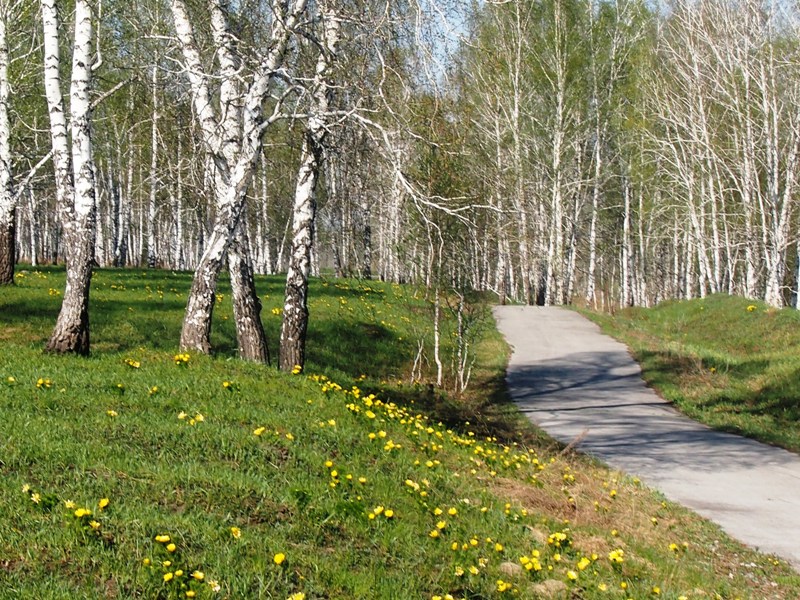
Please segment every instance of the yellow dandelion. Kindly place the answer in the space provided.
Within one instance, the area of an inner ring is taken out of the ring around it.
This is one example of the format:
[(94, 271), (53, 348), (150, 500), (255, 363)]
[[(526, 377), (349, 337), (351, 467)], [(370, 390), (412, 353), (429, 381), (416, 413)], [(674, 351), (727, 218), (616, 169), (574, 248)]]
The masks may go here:
[(241, 537), (242, 534), (241, 529), (235, 526), (231, 526), (233, 527), (230, 527), (230, 531), (233, 537), (237, 539)]
[(273, 562), (277, 565), (281, 565), (285, 562), (286, 558), (285, 554), (281, 552), (275, 554), (273, 558)]

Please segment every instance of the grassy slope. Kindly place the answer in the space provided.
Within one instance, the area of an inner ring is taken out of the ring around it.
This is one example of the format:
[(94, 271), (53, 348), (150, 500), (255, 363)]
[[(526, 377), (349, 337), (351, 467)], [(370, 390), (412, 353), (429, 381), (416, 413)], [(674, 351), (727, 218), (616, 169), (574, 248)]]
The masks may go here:
[[(500, 369), (506, 351), (494, 330), (485, 329), (471, 393), (461, 401), (448, 400), (426, 386), (401, 385), (429, 317), (429, 306), (410, 289), (369, 282), (315, 281), (312, 289), (310, 363), (306, 374), (293, 376), (235, 360), (231, 311), (224, 286), (215, 317), (216, 357), (193, 356), (181, 366), (173, 358), (190, 277), (166, 272), (99, 271), (93, 289), (94, 354), (88, 359), (42, 355), (40, 349), (57, 312), (62, 273), (44, 270), (25, 273), (17, 287), (0, 293), (0, 598), (182, 598), (192, 591), (199, 597), (250, 598), (366, 598), (503, 597), (648, 598), (698, 598), (798, 598), (800, 579), (781, 563), (745, 550), (709, 525), (629, 480), (562, 451), (516, 416), (503, 399)], [(276, 277), (259, 281), (269, 338), (276, 340), (282, 284)], [(169, 534), (175, 552), (154, 538)], [(75, 517), (78, 508), (91, 509), (92, 515)], [(188, 575), (196, 570), (204, 572), (203, 582)]]
[(667, 302), (653, 309), (628, 309), (611, 316), (591, 315), (606, 331), (626, 343), (642, 366), (645, 380), (687, 414), (716, 428), (737, 433), (800, 453), (800, 312), (791, 309), (777, 310), (743, 298), (716, 295), (704, 299), (681, 302)]

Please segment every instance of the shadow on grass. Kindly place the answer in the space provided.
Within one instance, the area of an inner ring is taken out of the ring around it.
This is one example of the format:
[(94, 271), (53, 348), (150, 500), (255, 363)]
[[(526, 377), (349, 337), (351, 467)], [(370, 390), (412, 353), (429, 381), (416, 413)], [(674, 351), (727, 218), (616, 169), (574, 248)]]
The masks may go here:
[(780, 376), (767, 372), (776, 365), (776, 361), (760, 358), (717, 364), (713, 359), (702, 359), (663, 351), (642, 350), (635, 352), (642, 365), (644, 379), (689, 416), (703, 421), (718, 430), (746, 436), (800, 453), (800, 367), (784, 369), (785, 373)]
[(413, 348), (407, 340), (398, 340), (395, 333), (383, 325), (343, 319), (335, 320), (316, 320), (312, 318), (309, 325), (308, 342), (308, 360), (315, 368), (325, 372), (336, 370), (355, 380), (365, 373), (374, 379), (397, 379), (403, 375), (397, 370), (405, 365), (413, 354)]

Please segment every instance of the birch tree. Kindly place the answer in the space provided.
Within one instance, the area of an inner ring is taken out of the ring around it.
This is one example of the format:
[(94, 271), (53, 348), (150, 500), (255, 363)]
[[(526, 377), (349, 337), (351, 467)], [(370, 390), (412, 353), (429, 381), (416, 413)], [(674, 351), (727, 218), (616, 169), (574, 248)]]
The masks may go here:
[(320, 42), (310, 93), (311, 98), (308, 121), (304, 135), (294, 200), (291, 250), (287, 275), (283, 318), (280, 341), (280, 369), (287, 371), (304, 366), (308, 315), (307, 297), (308, 293), (308, 280), (314, 231), (315, 213), (315, 194), (324, 152), (324, 141), (331, 123), (329, 114), (332, 83), (329, 79), (339, 40), (340, 32), (339, 16), (335, 11), (333, 4), (335, 0), (322, 0), (319, 5), (323, 31)]
[(45, 91), (50, 117), (50, 127), (57, 200), (64, 232), (67, 266), (67, 280), (61, 308), (54, 330), (46, 346), (48, 351), (62, 353), (69, 352), (89, 354), (89, 292), (94, 255), (95, 233), (95, 186), (92, 150), (90, 93), (92, 78), (92, 10), (87, 0), (77, 0), (75, 7), (74, 39), (70, 93), (70, 122), (71, 144), (68, 134), (66, 113), (61, 89), (58, 8), (55, 0), (41, 0), (44, 41), (44, 75)]
[[(246, 195), (262, 150), (262, 141), (265, 129), (277, 117), (280, 104), (271, 118), (264, 114), (264, 105), (272, 90), (271, 83), (282, 65), (285, 54), (306, 7), (306, 0), (281, 1), (273, 0), (271, 32), (264, 52), (251, 48), (255, 55), (250, 64), (244, 61), (238, 46), (239, 41), (229, 28), (230, 3), (224, 0), (210, 2), (210, 19), (213, 59), (218, 66), (215, 74), (207, 71), (184, 0), (173, 0), (171, 5), (174, 23), (183, 55), (185, 71), (192, 91), (194, 114), (200, 128), (206, 150), (211, 157), (214, 165), (213, 192), (216, 214), (214, 225), (196, 269), (187, 305), (181, 336), (181, 347), (206, 353), (210, 351), (210, 330), (218, 276), (231, 244), (245, 204)], [(240, 352), (249, 356), (251, 347), (262, 347), (262, 339), (253, 344), (240, 339)], [(213, 81), (218, 81), (218, 107), (214, 103)], [(243, 264), (235, 259), (242, 254), (235, 254), (230, 268), (240, 268)], [(249, 293), (247, 289), (235, 288), (233, 295)], [(248, 251), (246, 244), (239, 244), (240, 253)]]
[(0, 5), (0, 285), (13, 285), (16, 248), (15, 221), (16, 222), (14, 193), (11, 169), (12, 160), (10, 144), (9, 99), (9, 56), (7, 36), (7, 23), (9, 15), (9, 7), (7, 2), (3, 1)]

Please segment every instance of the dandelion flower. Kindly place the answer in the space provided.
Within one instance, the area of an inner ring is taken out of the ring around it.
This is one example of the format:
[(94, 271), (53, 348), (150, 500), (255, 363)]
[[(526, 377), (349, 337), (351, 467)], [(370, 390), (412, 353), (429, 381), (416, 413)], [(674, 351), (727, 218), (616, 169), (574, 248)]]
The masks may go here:
[(203, 581), (205, 577), (204, 573), (202, 571), (196, 570), (191, 574), (191, 577), (198, 581)]
[(285, 562), (286, 558), (285, 554), (281, 552), (275, 554), (273, 558), (273, 562), (277, 565), (281, 565)]
[(237, 526), (232, 526), (231, 528), (230, 526), (230, 531), (233, 537), (237, 539), (241, 537), (242, 534), (240, 528), (236, 527)]
[(264, 432), (266, 429), (266, 428), (262, 426), (263, 427), (259, 427), (254, 430), (253, 433), (256, 436), (261, 436)]
[(170, 541), (170, 536), (166, 534), (162, 534), (155, 536), (154, 540), (160, 543), (166, 543)]
[(164, 582), (168, 582), (172, 580), (174, 578), (174, 574), (172, 572), (168, 572), (163, 575), (163, 580)]
[(170, 544), (166, 545), (166, 550), (171, 553), (174, 553), (177, 549), (177, 548), (176, 544), (172, 543), (168, 543)]
[(106, 508), (109, 505), (110, 501), (108, 498), (103, 498), (99, 500), (98, 505), (99, 509), (102, 510)]

